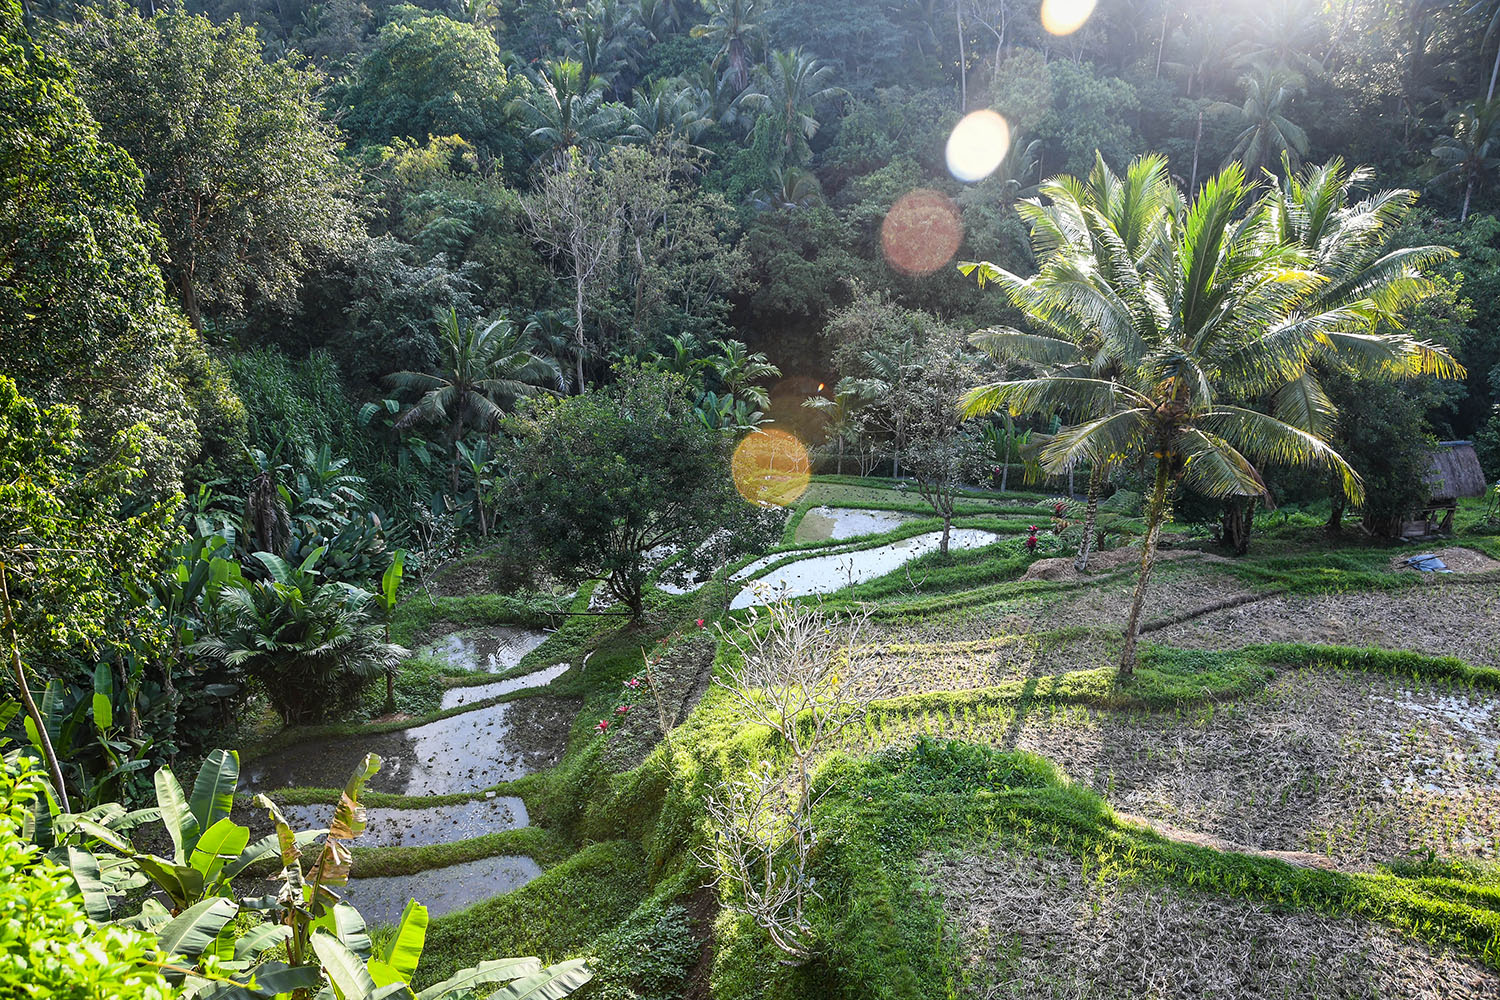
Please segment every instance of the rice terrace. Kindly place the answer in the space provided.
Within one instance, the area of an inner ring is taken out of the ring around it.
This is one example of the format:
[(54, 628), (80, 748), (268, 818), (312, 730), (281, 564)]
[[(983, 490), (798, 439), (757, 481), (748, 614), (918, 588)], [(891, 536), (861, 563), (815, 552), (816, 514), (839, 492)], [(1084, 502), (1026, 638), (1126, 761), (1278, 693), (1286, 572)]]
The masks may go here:
[(1500, 1000), (1500, 2), (1340, 0), (326, 0), (0, 0), (0, 1000)]

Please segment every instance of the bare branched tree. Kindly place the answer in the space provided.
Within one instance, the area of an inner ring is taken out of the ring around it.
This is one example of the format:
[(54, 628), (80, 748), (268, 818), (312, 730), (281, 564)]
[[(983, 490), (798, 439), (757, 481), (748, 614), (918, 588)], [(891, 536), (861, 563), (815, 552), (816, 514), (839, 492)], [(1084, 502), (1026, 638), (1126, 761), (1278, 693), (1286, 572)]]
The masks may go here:
[(783, 598), (762, 609), (752, 609), (746, 629), (720, 632), (735, 652), (724, 666), (722, 685), (746, 722), (764, 725), (773, 731), (792, 759), (792, 773), (784, 775), (769, 761), (729, 784), (707, 802), (716, 837), (711, 856), (703, 860), (740, 890), (744, 911), (766, 930), (776, 946), (798, 961), (809, 957), (809, 929), (804, 915), (808, 897), (817, 893), (807, 870), (815, 841), (811, 815), (821, 796), (813, 791), (813, 767), (849, 726), (861, 723), (871, 702), (892, 692), (890, 667), (871, 653), (870, 624), (873, 607), (835, 612), (820, 602), (798, 603)]

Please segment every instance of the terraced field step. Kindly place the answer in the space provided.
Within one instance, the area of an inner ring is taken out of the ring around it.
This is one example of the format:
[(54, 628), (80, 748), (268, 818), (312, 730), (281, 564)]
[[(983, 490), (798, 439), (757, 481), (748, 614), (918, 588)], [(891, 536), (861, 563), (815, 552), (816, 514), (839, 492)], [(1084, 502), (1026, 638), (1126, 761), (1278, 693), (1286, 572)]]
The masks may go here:
[(351, 878), (343, 894), (371, 926), (396, 924), (407, 901), (416, 898), (427, 907), (430, 917), (437, 918), (522, 887), (542, 874), (542, 869), (533, 859), (522, 856), (495, 856), (407, 875)]
[[(499, 796), (452, 804), (408, 808), (366, 807), (367, 827), (354, 845), (362, 848), (436, 845), (478, 837), (491, 832), (523, 828), (529, 825), (529, 816), (523, 799), (512, 796)], [(333, 806), (320, 804), (284, 806), (283, 810), (294, 829), (314, 829), (327, 825)]]

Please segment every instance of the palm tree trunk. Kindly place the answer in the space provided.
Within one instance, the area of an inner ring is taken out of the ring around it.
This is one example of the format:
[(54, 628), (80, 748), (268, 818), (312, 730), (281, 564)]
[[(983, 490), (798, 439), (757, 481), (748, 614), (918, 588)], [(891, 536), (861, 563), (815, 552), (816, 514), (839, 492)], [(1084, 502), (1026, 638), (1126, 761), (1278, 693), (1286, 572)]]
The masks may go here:
[(1464, 199), (1462, 205), (1460, 219), (1461, 224), (1465, 223), (1470, 206), (1472, 193), (1474, 188), (1474, 178), (1471, 172), (1466, 183)]
[(1493, 65), (1487, 93), (1487, 101), (1494, 99), (1497, 79), (1497, 75), (1500, 75), (1500, 45), (1497, 45), (1496, 57)]
[(1103, 483), (1102, 465), (1096, 462), (1090, 476), (1083, 536), (1075, 563), (1075, 570), (1081, 573), (1086, 571), (1091, 551), (1098, 510), (1099, 498)]
[(1155, 559), (1160, 530), (1167, 514), (1170, 481), (1166, 459), (1158, 459), (1155, 482), (1148, 509), (1148, 521), (1138, 577), (1124, 634), (1124, 640), (1117, 677), (1122, 682), (1131, 679), (1137, 660), (1137, 646), (1146, 591)]
[(966, 51), (965, 47), (964, 28), (962, 18), (962, 6), (963, 0), (955, 0), (955, 14), (957, 25), (961, 93), (960, 114), (967, 113)]

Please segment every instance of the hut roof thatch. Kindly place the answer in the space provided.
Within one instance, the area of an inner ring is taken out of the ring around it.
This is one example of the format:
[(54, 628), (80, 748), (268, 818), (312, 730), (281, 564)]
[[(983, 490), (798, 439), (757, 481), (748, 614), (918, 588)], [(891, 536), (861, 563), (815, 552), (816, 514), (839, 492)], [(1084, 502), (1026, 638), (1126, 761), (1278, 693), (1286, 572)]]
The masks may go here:
[(1438, 447), (1431, 452), (1431, 464), (1426, 476), (1433, 500), (1451, 500), (1463, 497), (1477, 497), (1485, 495), (1488, 485), (1472, 442), (1466, 441), (1439, 442)]

